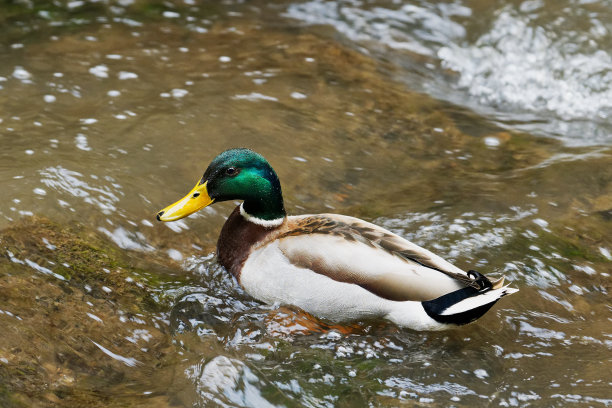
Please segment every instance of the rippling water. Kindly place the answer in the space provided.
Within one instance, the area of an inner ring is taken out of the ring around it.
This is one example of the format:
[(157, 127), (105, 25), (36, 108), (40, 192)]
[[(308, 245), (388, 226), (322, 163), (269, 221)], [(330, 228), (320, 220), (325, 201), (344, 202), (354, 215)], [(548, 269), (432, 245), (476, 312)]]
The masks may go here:
[(610, 144), (611, 139), (610, 116), (612, 112), (612, 58), (609, 52), (612, 45), (612, 13), (609, 2), (562, 1), (486, 2), (477, 1), (451, 2), (419, 2), (408, 4), (391, 1), (315, 1), (290, 5), (286, 15), (310, 24), (329, 24), (351, 40), (371, 51), (418, 72), (400, 73), (412, 88), (422, 89), (436, 97), (475, 109), (507, 127), (557, 137), (572, 145)]
[[(77, 1), (48, 5), (0, 6), (0, 183), (4, 197), (0, 204), (0, 228), (44, 216), (63, 226), (76, 226), (79, 239), (93, 239), (92, 249), (107, 243), (128, 259), (127, 265), (105, 261), (97, 279), (78, 281), (79, 245), (62, 256), (61, 233), (45, 231), (45, 236), (11, 235), (1, 244), (0, 325), (8, 334), (0, 344), (0, 401), (8, 394), (27, 404), (75, 406), (397, 406), (403, 404), (433, 406), (612, 406), (610, 275), (612, 271), (612, 203), (610, 13), (609, 2), (477, 1), (450, 2), (326, 1), (201, 4), (197, 2)], [(443, 333), (416, 333), (376, 321), (343, 326), (318, 321), (293, 308), (263, 305), (251, 299), (217, 263), (213, 255), (218, 232), (234, 203), (220, 204), (179, 222), (159, 225), (153, 217), (157, 210), (185, 194), (218, 151), (237, 146), (251, 147), (265, 155), (279, 173), (289, 213), (338, 212), (371, 220), (465, 267), (508, 276), (521, 291), (499, 303), (486, 317), (467, 327)], [(29, 381), (49, 387), (18, 388)], [(36, 252), (21, 242), (39, 243)]]

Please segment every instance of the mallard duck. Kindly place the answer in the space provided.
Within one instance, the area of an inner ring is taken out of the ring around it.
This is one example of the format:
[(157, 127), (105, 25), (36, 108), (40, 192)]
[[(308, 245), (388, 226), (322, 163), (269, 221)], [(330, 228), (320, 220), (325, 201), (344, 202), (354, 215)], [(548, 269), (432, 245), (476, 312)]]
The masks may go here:
[(418, 330), (440, 330), (472, 322), (484, 314), (502, 297), (518, 291), (503, 284), (504, 278), (493, 281), (475, 271), (464, 271), (432, 253), (381, 227), (354, 217), (332, 214), (287, 216), (278, 176), (265, 158), (252, 150), (241, 148), (224, 151), (212, 161), (194, 188), (182, 199), (157, 213), (158, 221), (176, 221), (218, 201), (238, 200), (242, 202), (232, 212), (222, 228), (217, 244), (217, 257), (221, 265), (234, 276), (247, 293), (260, 301), (270, 304), (294, 305), (315, 316), (336, 322), (376, 319), (386, 319), (400, 326)]

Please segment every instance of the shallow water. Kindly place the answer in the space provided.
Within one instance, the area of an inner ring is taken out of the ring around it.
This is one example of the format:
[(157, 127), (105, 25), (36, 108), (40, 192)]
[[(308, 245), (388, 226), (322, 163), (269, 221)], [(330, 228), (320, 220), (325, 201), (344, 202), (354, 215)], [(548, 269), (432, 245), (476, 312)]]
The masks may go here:
[[(610, 275), (612, 271), (612, 140), (610, 126), (609, 10), (606, 3), (486, 2), (396, 4), (392, 2), (287, 2), (210, 5), (136, 2), (69, 2), (61, 6), (3, 7), (0, 41), (0, 181), (5, 198), (0, 203), (0, 229), (25, 219), (26, 226), (4, 239), (0, 327), (12, 328), (0, 344), (0, 374), (18, 368), (19, 380), (0, 387), (0, 402), (71, 406), (391, 406), (418, 404), (436, 406), (612, 406)], [(343, 328), (315, 320), (294, 309), (265, 306), (253, 300), (214, 262), (216, 235), (234, 203), (218, 204), (177, 223), (157, 224), (153, 214), (188, 191), (217, 152), (235, 146), (248, 146), (264, 154), (279, 173), (289, 213), (338, 212), (375, 222), (465, 267), (507, 276), (521, 292), (505, 299), (477, 323), (446, 333), (417, 333), (374, 321)], [(63, 259), (57, 233), (26, 224), (32, 216), (44, 216), (61, 225), (77, 225), (78, 237), (119, 249), (121, 272), (114, 281), (116, 263), (109, 262), (100, 282), (71, 275), (79, 256)], [(36, 325), (36, 315), (54, 304), (39, 301), (44, 291), (59, 302), (48, 319), (60, 329), (47, 336), (45, 325)], [(47, 388), (22, 385), (46, 377)], [(39, 340), (18, 351), (16, 345), (31, 337)], [(116, 282), (140, 283), (132, 291)]]

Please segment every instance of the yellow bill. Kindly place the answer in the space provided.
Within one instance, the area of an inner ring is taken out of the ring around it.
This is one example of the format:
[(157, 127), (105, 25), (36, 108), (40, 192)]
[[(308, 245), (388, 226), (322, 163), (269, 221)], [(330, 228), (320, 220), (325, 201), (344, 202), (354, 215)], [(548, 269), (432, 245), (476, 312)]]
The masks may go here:
[(207, 191), (207, 181), (202, 184), (199, 183), (183, 198), (160, 211), (157, 215), (157, 219), (164, 222), (175, 221), (185, 217), (213, 203), (214, 199), (210, 198)]

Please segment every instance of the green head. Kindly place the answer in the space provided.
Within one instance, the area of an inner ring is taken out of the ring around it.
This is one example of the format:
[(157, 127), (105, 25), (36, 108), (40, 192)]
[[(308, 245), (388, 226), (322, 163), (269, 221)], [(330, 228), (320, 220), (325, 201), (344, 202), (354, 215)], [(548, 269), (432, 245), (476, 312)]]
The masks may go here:
[(286, 213), (284, 207), (280, 183), (275, 172), (264, 157), (248, 149), (240, 148), (227, 150), (218, 155), (209, 165), (202, 178), (190, 193), (182, 199), (161, 211), (157, 215), (158, 220), (165, 221), (173, 221), (184, 217), (214, 202), (233, 200), (244, 200), (243, 208), (251, 216), (264, 220), (273, 220), (285, 217)]

